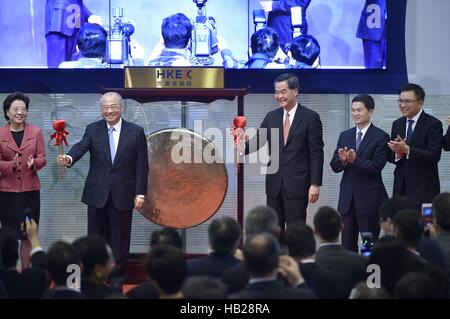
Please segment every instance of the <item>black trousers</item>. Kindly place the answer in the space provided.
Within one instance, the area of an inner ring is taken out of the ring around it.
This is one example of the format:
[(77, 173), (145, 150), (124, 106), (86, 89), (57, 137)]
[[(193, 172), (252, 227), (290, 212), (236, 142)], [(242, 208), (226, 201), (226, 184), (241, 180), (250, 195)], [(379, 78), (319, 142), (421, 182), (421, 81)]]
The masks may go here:
[(103, 237), (111, 247), (115, 261), (116, 266), (111, 274), (111, 279), (123, 280), (125, 272), (125, 267), (128, 259), (129, 253), (131, 233), (132, 217), (132, 210), (122, 211), (118, 210), (114, 207), (110, 194), (110, 196), (104, 208), (96, 208), (88, 206), (88, 235), (97, 235)]
[(299, 220), (306, 222), (306, 217), (308, 202), (308, 198), (289, 198), (287, 195), (283, 185), (282, 184), (279, 194), (276, 196), (271, 196), (267, 195), (267, 206), (271, 207), (277, 212), (280, 226), (281, 230), (284, 230), (286, 225), (290, 225), (289, 224)]

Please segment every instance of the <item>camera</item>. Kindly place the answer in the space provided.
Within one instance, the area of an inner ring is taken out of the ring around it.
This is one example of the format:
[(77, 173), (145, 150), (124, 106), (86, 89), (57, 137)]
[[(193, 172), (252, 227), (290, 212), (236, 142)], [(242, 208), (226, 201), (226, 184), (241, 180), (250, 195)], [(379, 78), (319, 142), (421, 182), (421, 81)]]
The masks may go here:
[(127, 65), (130, 51), (130, 39), (131, 35), (135, 32), (135, 28), (134, 24), (130, 21), (123, 18), (123, 7), (112, 7), (112, 14), (114, 21), (113, 26), (109, 29), (108, 34), (107, 43), (106, 62), (109, 64), (117, 64), (121, 65), (123, 64)]
[(191, 40), (192, 38), (192, 52), (191, 63), (194, 65), (212, 65), (215, 59), (211, 56), (218, 52), (218, 48), (217, 31), (215, 27), (215, 20), (212, 16), (207, 17), (205, 7), (207, 0), (192, 0), (197, 5), (198, 13), (193, 26)]
[(432, 204), (430, 203), (425, 203), (423, 204), (422, 205), (422, 219), (425, 226), (432, 224), (433, 215), (432, 212)]
[(374, 244), (373, 234), (370, 232), (361, 232), (361, 238), (362, 240), (360, 248), (360, 254), (363, 256), (370, 256), (371, 253), (373, 248)]
[(266, 25), (266, 18), (265, 13), (263, 9), (255, 9), (257, 10), (253, 10), (253, 21), (255, 30), (254, 30), (255, 32), (265, 27)]
[(291, 11), (291, 22), (293, 35), (293, 39), (301, 35), (302, 17), (302, 7), (293, 7), (289, 10)]

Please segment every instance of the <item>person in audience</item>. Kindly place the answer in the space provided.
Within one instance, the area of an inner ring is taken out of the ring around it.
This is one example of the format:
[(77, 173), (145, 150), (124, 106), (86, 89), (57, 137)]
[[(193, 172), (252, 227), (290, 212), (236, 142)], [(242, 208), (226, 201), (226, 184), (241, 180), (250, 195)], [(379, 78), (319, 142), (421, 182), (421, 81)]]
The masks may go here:
[(116, 266), (111, 274), (110, 285), (121, 287), (125, 278), (125, 267), (129, 254), (133, 209), (142, 209), (147, 190), (148, 165), (147, 148), (147, 142), (143, 128), (137, 125), (124, 120), (122, 116), (124, 107), (121, 95), (116, 92), (107, 92), (100, 98), (100, 109), (103, 119), (90, 124), (86, 128), (83, 138), (71, 148), (67, 154), (58, 155), (57, 159), (58, 165), (71, 167), (89, 151), (90, 155), (90, 166), (81, 201), (88, 206), (88, 235), (98, 235), (104, 237), (108, 244), (112, 248)]
[(297, 262), (291, 258), (286, 260), (290, 263), (286, 266), (280, 265), (281, 268), (292, 266), (296, 267), (294, 272), (296, 281), (294, 282), (288, 279), (292, 287), (287, 286), (277, 279), (277, 275), (279, 266), (280, 248), (278, 241), (273, 235), (266, 233), (258, 233), (260, 234), (250, 235), (246, 240), (243, 249), (244, 261), (244, 265), (250, 277), (248, 286), (238, 293), (230, 295), (230, 299), (308, 299), (315, 298), (314, 294), (306, 284), (299, 270)]
[(435, 196), (440, 193), (440, 185), (438, 169), (438, 163), (441, 157), (442, 147), (442, 137), (443, 133), (442, 124), (438, 119), (426, 113), (423, 109), (425, 98), (425, 92), (423, 88), (417, 84), (409, 83), (401, 88), (398, 102), (399, 108), (403, 116), (393, 122), (391, 133), (391, 140), (388, 144), (391, 150), (388, 160), (396, 166), (394, 173), (394, 178), (393, 195), (402, 195), (407, 196), (416, 201), (417, 209), (420, 209), (422, 203), (431, 203)]
[(428, 275), (424, 273), (418, 272), (410, 272), (406, 274), (396, 283), (395, 288), (394, 299), (405, 299), (409, 300), (416, 299), (442, 299), (442, 295), (440, 293), (439, 288), (436, 284), (435, 280)]
[(367, 259), (366, 258), (344, 248), (341, 244), (339, 238), (343, 226), (341, 218), (338, 212), (334, 209), (327, 206), (322, 206), (316, 213), (313, 221), (315, 234), (319, 244), (316, 254), (316, 263), (320, 266), (330, 271), (336, 272), (342, 275), (345, 282), (344, 286), (345, 294), (348, 297), (352, 288), (360, 281), (365, 279)]
[(85, 24), (78, 32), (76, 44), (81, 55), (79, 59), (75, 61), (63, 61), (59, 66), (59, 68), (105, 68), (104, 59), (106, 54), (107, 34), (106, 30), (98, 24)]
[(320, 67), (320, 45), (316, 38), (311, 35), (301, 35), (295, 38), (289, 46), (289, 50), (288, 54), (290, 57), (289, 61), (289, 65), (296, 69), (311, 69)]
[(158, 290), (160, 299), (179, 299), (184, 297), (181, 288), (187, 276), (187, 264), (183, 252), (179, 249), (177, 247), (165, 244), (159, 244), (151, 248), (146, 258), (145, 267), (146, 272), (150, 279)]
[(181, 251), (183, 248), (183, 242), (180, 234), (176, 229), (168, 227), (163, 227), (160, 229), (156, 230), (152, 232), (150, 244), (151, 247), (158, 244), (168, 244), (176, 247), (180, 249)]
[(177, 13), (163, 19), (161, 29), (162, 37), (164, 41), (164, 46), (159, 45), (153, 52), (148, 63), (149, 66), (177, 66), (179, 67), (191, 65), (190, 59), (190, 55), (188, 47), (191, 39), (192, 25), (188, 17), (182, 13)]
[(301, 221), (289, 225), (283, 235), (283, 241), (286, 245), (290, 256), (294, 258), (299, 264), (300, 270), (306, 282), (316, 295), (321, 299), (327, 299), (348, 298), (342, 288), (341, 288), (344, 281), (341, 275), (335, 272), (329, 271), (320, 266), (315, 261), (316, 243), (312, 228)]
[(265, 68), (269, 69), (276, 68), (285, 68), (284, 64), (278, 64), (274, 62), (275, 57), (279, 49), (278, 36), (276, 32), (271, 27), (267, 27), (259, 30), (252, 34), (251, 39), (251, 56), (245, 65), (248, 69), (261, 69)]
[(387, 290), (381, 287), (379, 288), (370, 288), (368, 287), (366, 282), (360, 282), (353, 288), (349, 297), (349, 299), (390, 299), (391, 297), (387, 291)]
[(114, 260), (111, 249), (108, 246), (104, 238), (97, 236), (88, 236), (77, 239), (73, 244), (80, 254), (82, 267), (81, 286), (81, 292), (85, 295), (87, 299), (104, 299), (116, 294), (120, 294), (122, 292), (119, 288), (111, 286), (107, 286), (106, 283), (114, 266)]
[(0, 129), (0, 222), (2, 227), (11, 227), (17, 232), (17, 236), (21, 240), (20, 253), (21, 266), (24, 270), (29, 264), (30, 244), (21, 228), (27, 218), (32, 218), (39, 224), (40, 210), (40, 190), (41, 186), (38, 173), (46, 164), (45, 147), (43, 135), (40, 128), (27, 122), (27, 118), (30, 101), (29, 97), (20, 92), (15, 92), (7, 96), (3, 102), (4, 117), (8, 123)]
[(190, 259), (187, 263), (188, 269), (188, 276), (208, 276), (218, 278), (226, 270), (240, 263), (240, 262), (234, 255), (239, 243), (241, 236), (241, 229), (239, 224), (233, 218), (225, 216), (220, 218), (214, 219), (209, 226), (208, 231), (209, 244), (212, 252), (208, 255), (204, 257)]
[(432, 232), (431, 230), (432, 239), (438, 243), (444, 252), (446, 264), (446, 271), (450, 278), (450, 192), (445, 192), (438, 195), (433, 201), (432, 206), (433, 215)]
[(226, 299), (228, 294), (226, 285), (218, 278), (214, 278), (207, 276), (195, 276), (187, 278), (183, 285), (182, 290), (183, 294), (186, 299)]
[(443, 149), (446, 151), (450, 151), (450, 116), (448, 116), (446, 121), (449, 127), (448, 128), (446, 133), (443, 137), (442, 146), (443, 144)]

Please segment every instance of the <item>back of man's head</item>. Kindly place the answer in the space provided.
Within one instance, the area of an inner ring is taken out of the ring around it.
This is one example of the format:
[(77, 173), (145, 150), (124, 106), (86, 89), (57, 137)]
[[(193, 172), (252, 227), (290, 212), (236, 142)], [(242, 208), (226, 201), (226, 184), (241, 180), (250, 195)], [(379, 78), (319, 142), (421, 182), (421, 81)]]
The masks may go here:
[(151, 280), (156, 283), (163, 293), (168, 294), (174, 294), (179, 292), (187, 275), (187, 264), (184, 255), (181, 250), (174, 246), (165, 244), (159, 244), (152, 247), (146, 258), (145, 267), (147, 273)]
[(450, 232), (450, 192), (444, 192), (435, 197), (432, 204), (433, 215), (438, 226), (441, 230), (445, 231)]
[(90, 58), (103, 58), (106, 53), (106, 45), (107, 33), (104, 28), (97, 24), (90, 24), (88, 23), (81, 27), (77, 35), (77, 45), (83, 57)]
[(342, 228), (342, 223), (341, 218), (338, 212), (334, 209), (328, 206), (320, 207), (314, 217), (313, 223), (314, 225), (315, 233), (320, 236), (321, 239), (326, 242), (333, 242), (337, 241)]
[(250, 211), (247, 215), (245, 219), (244, 230), (246, 236), (253, 234), (264, 232), (270, 233), (278, 238), (280, 231), (278, 216), (276, 212), (271, 208), (267, 206), (257, 206)]
[(19, 257), (18, 252), (19, 247), (17, 234), (16, 234), (15, 230), (7, 227), (0, 227), (0, 258), (3, 262), (3, 266), (5, 269), (10, 268), (15, 268)]
[(434, 279), (425, 273), (419, 272), (409, 272), (402, 277), (395, 285), (395, 299), (438, 299), (443, 298), (439, 292), (438, 286)]
[(194, 276), (186, 279), (182, 289), (183, 290), (183, 294), (186, 299), (227, 299), (227, 287), (220, 279), (207, 276)]
[(183, 244), (181, 236), (177, 230), (173, 228), (167, 227), (163, 227), (163, 228), (153, 231), (151, 237), (151, 246), (153, 246), (159, 244), (168, 244), (176, 247), (182, 250), (183, 246)]
[(191, 38), (192, 25), (189, 19), (182, 13), (178, 13), (165, 18), (164, 18), (162, 23), (161, 30), (162, 36), (164, 40), (164, 44), (166, 48), (176, 48), (181, 49), (186, 48)]
[(295, 258), (299, 259), (309, 257), (315, 254), (315, 249), (316, 243), (314, 235), (312, 228), (303, 222), (299, 221), (288, 225), (284, 234), (285, 243), (289, 251), (289, 255)]
[(251, 39), (251, 44), (252, 54), (261, 53), (272, 59), (274, 58), (278, 50), (279, 46), (278, 40), (278, 36), (275, 30), (269, 27), (266, 27), (259, 30), (252, 34)]
[(77, 250), (70, 244), (62, 241), (58, 241), (51, 246), (47, 253), (46, 262), (47, 260), (47, 267), (49, 274), (51, 278), (57, 286), (66, 286), (68, 276), (72, 274), (68, 270), (68, 265), (80, 265), (80, 256)]
[(243, 247), (244, 265), (251, 277), (266, 277), (274, 275), (275, 272), (278, 266), (278, 258), (280, 254), (280, 247), (276, 238), (272, 235), (268, 233), (259, 233), (259, 234), (248, 236)]
[(420, 239), (424, 232), (424, 226), (421, 218), (419, 214), (416, 210), (403, 210), (396, 214), (393, 220), (394, 230), (396, 234), (403, 242), (407, 247), (415, 249)]
[(392, 220), (397, 213), (403, 210), (410, 209), (415, 209), (417, 206), (414, 200), (408, 197), (399, 195), (395, 195), (387, 200), (380, 206), (379, 210), (380, 220), (386, 221), (388, 217)]
[(89, 277), (94, 274), (96, 265), (104, 266), (108, 263), (109, 257), (106, 240), (102, 237), (93, 235), (77, 239), (72, 245), (77, 249), (80, 256), (83, 267), (83, 277)]
[(214, 219), (210, 225), (208, 230), (209, 242), (212, 250), (216, 252), (223, 253), (232, 253), (237, 247), (239, 240), (241, 236), (241, 229), (239, 224), (232, 217), (225, 216), (225, 217)]
[(320, 46), (317, 40), (311, 35), (305, 34), (306, 35), (301, 35), (293, 39), (292, 43), (290, 47), (290, 51), (292, 56), (296, 61), (301, 62), (307, 65), (312, 67), (314, 63), (318, 58), (320, 54)]

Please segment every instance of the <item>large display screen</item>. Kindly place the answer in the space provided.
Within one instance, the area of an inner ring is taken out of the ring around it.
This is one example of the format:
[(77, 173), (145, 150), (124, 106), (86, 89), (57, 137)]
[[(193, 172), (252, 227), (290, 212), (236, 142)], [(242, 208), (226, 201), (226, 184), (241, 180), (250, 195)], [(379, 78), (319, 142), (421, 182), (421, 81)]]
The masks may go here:
[(3, 31), (0, 35), (0, 68), (121, 68), (127, 65), (221, 66), (238, 69), (255, 68), (277, 69), (292, 68), (349, 69), (386, 69), (386, 0), (287, 0), (271, 1), (249, 0), (77, 0), (1, 0), (0, 24)]

